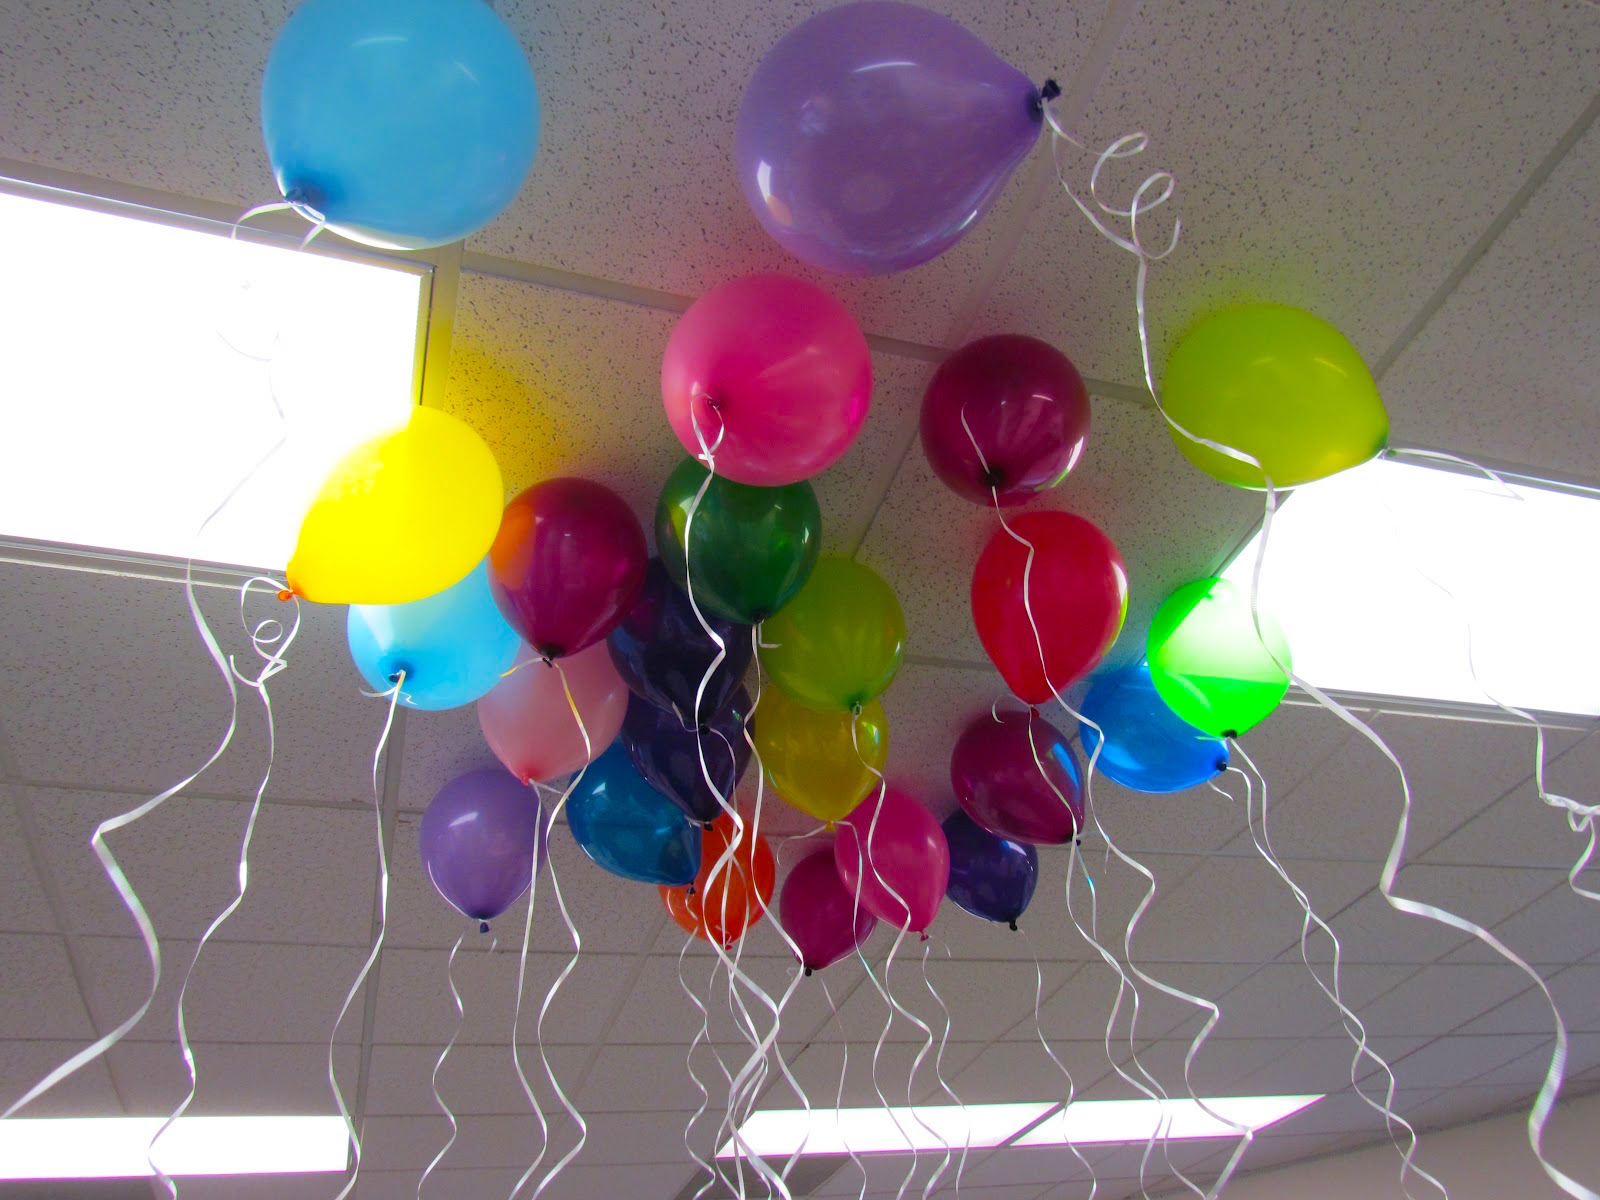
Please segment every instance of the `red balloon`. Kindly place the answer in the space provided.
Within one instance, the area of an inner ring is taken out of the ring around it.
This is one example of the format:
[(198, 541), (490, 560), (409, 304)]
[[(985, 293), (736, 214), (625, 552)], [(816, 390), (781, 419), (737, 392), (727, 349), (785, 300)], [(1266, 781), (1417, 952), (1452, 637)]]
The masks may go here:
[(1023, 585), (1029, 550), (1003, 529), (994, 534), (978, 559), (972, 580), (971, 605), (976, 628), (985, 650), (1013, 692), (1029, 705), (1044, 702), (1091, 670), (1115, 641), (1127, 613), (1127, 584), (1124, 566), (1114, 544), (1096, 525), (1076, 515), (1063, 512), (1031, 512), (1010, 520), (1011, 528), (1035, 547), (1028, 590), (1037, 638), (1024, 601)]
[(775, 882), (775, 860), (769, 842), (748, 822), (736, 850), (726, 863), (720, 863), (734, 839), (733, 819), (725, 813), (702, 832), (701, 866), (693, 884), (677, 887), (658, 885), (658, 892), (669, 913), (682, 929), (708, 941), (716, 941), (725, 947), (734, 946), (749, 928), (760, 921), (770, 904)]
[(943, 482), (959, 495), (980, 504), (1018, 505), (1061, 483), (1082, 455), (1090, 427), (1090, 404), (1086, 386), (1073, 364), (1050, 344), (1024, 335), (994, 335), (969, 343), (944, 360), (924, 394), (920, 424), (921, 441), (930, 465)]
[(1077, 765), (1068, 742), (1061, 732), (1031, 709), (1026, 713), (982, 714), (971, 721), (953, 747), (950, 769), (953, 789), (964, 811), (981, 827), (1001, 838), (1039, 845), (1065, 844), (1083, 827), (1084, 815)]
[(917, 800), (892, 785), (874, 791), (839, 823), (834, 849), (836, 867), (852, 902), (859, 893), (861, 906), (895, 927), (924, 934), (933, 921), (947, 888), (950, 869), (949, 846), (941, 825)]
[(857, 906), (854, 892), (846, 888), (839, 874), (832, 847), (820, 847), (796, 864), (785, 880), (779, 896), (779, 920), (784, 931), (799, 949), (799, 959), (807, 973), (822, 969), (854, 952), (871, 934), (878, 919), (863, 906)]
[(646, 541), (640, 523), (622, 499), (605, 486), (582, 478), (558, 478), (540, 482), (518, 494), (507, 506), (489, 555), (491, 592), (506, 619), (540, 656), (553, 659), (572, 655), (605, 638), (631, 608), (643, 586), (647, 561)]

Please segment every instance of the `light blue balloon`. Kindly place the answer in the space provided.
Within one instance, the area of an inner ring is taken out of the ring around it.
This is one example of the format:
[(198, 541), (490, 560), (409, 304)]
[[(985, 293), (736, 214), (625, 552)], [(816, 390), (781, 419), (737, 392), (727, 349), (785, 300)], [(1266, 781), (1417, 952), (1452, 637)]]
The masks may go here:
[(412, 249), (451, 243), (481, 229), (510, 204), (527, 176), (535, 154), (539, 122), (537, 91), (530, 63), (518, 39), (485, 0), (306, 0), (282, 27), (267, 63), (262, 87), (261, 120), (267, 150), (281, 194), (319, 213), (334, 231), (353, 240), (388, 248)]
[(586, 769), (567, 800), (566, 811), (569, 828), (581, 848), (599, 866), (627, 880), (680, 887), (693, 882), (701, 866), (702, 832), (673, 801), (652, 786), (637, 770), (620, 742), (614, 743)]
[[(1105, 732), (1105, 743), (1095, 764), (1097, 771), (1126, 788), (1145, 793), (1175, 793), (1208, 781), (1229, 765), (1227, 744), (1187, 724), (1169, 708), (1154, 687), (1147, 664), (1143, 663), (1096, 676), (1081, 706), (1082, 714)], [(1087, 723), (1080, 726), (1080, 737), (1085, 753), (1090, 755), (1101, 739)]]
[(396, 605), (350, 605), (347, 620), (347, 638), (352, 660), (374, 690), (387, 690), (400, 671), (405, 673), (399, 702), (415, 709), (442, 710), (472, 703), (491, 690), (513, 663), (522, 643), (496, 607), (489, 586), (486, 559), (460, 581), (444, 591), (423, 599)]

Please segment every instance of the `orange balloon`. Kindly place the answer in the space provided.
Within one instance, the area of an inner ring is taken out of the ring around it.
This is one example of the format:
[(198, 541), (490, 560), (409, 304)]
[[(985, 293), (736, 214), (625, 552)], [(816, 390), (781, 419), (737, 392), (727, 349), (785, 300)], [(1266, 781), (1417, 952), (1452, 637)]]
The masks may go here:
[(730, 947), (761, 919), (771, 901), (775, 885), (775, 859), (769, 843), (747, 822), (742, 840), (729, 861), (711, 878), (712, 872), (734, 838), (734, 824), (726, 812), (702, 833), (702, 864), (693, 885), (675, 887), (657, 886), (664, 904), (676, 923), (689, 933)]

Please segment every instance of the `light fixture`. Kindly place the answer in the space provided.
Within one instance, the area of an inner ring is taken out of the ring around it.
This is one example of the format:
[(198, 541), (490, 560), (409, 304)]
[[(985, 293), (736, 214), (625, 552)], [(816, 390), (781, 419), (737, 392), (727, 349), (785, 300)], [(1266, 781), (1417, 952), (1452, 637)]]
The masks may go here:
[(1162, 1121), (1166, 1122), (1165, 1136), (1173, 1141), (1240, 1136), (1240, 1125), (1255, 1132), (1287, 1117), (1322, 1099), (1320, 1094), (1295, 1095), (1216, 1097), (1203, 1099), (1175, 1098), (1163, 1101), (1140, 1099), (1075, 1102), (1033, 1127), (1011, 1144), (1015, 1146), (1039, 1146), (1145, 1142), (1161, 1131)]
[[(738, 1151), (766, 1157), (788, 1155), (803, 1147), (806, 1155), (842, 1154), (851, 1151), (861, 1154), (937, 1149), (968, 1144), (977, 1149), (998, 1146), (1054, 1107), (1048, 1102), (935, 1106), (757, 1111), (740, 1126)], [(737, 1144), (731, 1137), (718, 1152), (718, 1158), (734, 1158)]]
[[(1364, 695), (1488, 705), (1495, 699), (1507, 705), (1553, 713), (1600, 715), (1600, 628), (1592, 609), (1600, 584), (1600, 494), (1511, 476), (1498, 483), (1477, 470), (1424, 464), (1425, 460), (1380, 459), (1288, 493), (1273, 523), (1262, 569), (1259, 604), (1285, 628), (1297, 674), (1317, 687)], [(1248, 590), (1260, 534), (1232, 560), (1223, 574)]]
[[(340, 1172), (346, 1168), (348, 1144), (345, 1126), (339, 1116), (187, 1116), (179, 1119), (156, 1143), (153, 1157), (170, 1176), (241, 1175)], [(152, 1139), (165, 1121), (164, 1117), (16, 1118), (0, 1122), (0, 1179), (15, 1180), (145, 1177), (155, 1175), (146, 1156)]]
[[(0, 406), (0, 536), (279, 569), (288, 561), (300, 519), (330, 467), (356, 444), (404, 425), (417, 398), (417, 362), (428, 268), (422, 264), (360, 256), (338, 257), (228, 234), (228, 227), (117, 205), (82, 207), (53, 192), (0, 182), (0, 256), (6, 264), (6, 287), (0, 290), (0, 325), (6, 340)], [(202, 521), (281, 437), (284, 442), (197, 541)]]

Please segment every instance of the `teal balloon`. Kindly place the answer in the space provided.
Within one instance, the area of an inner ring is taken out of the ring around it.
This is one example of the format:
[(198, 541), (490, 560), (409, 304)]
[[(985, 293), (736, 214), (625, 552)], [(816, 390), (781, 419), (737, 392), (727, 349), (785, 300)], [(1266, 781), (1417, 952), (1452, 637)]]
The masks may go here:
[(702, 827), (690, 821), (681, 808), (642, 777), (619, 741), (586, 768), (566, 803), (567, 824), (580, 847), (599, 867), (631, 881), (676, 887), (692, 883), (701, 867)]
[[(1137, 792), (1162, 794), (1182, 791), (1208, 781), (1230, 765), (1227, 744), (1186, 723), (1174, 713), (1155, 688), (1148, 665), (1142, 661), (1136, 665), (1096, 676), (1082, 704), (1081, 742), (1086, 755), (1101, 747), (1095, 770), (1121, 785)], [(1105, 736), (1103, 741), (1088, 721), (1100, 727)]]
[(282, 27), (266, 64), (261, 97), (261, 129), (279, 189), (288, 200), (315, 211), (341, 236), (380, 247), (414, 249), (458, 241), (486, 225), (512, 202), (531, 168), (537, 145), (539, 109), (535, 80), (526, 53), (514, 33), (484, 0), (305, 0)]
[(415, 709), (442, 710), (470, 704), (490, 691), (513, 665), (521, 643), (494, 603), (488, 581), (486, 559), (458, 583), (428, 598), (395, 605), (350, 605), (347, 618), (347, 644), (356, 667), (373, 690), (387, 690), (403, 670), (404, 674), (399, 703)]

